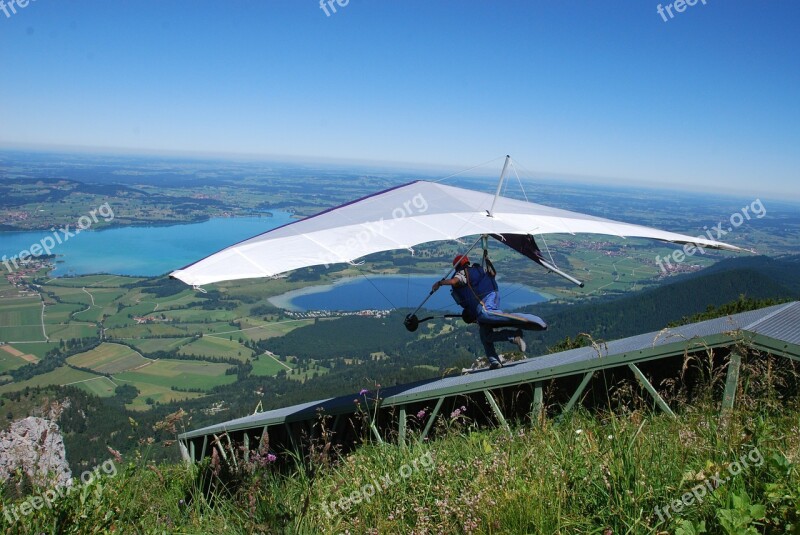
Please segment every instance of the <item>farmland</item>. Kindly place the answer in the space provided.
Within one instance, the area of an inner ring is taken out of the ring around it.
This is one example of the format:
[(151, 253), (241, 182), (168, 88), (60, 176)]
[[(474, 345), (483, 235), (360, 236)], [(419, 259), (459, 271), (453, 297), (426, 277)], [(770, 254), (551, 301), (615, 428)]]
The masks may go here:
[(78, 354), (67, 359), (68, 363), (73, 366), (83, 368), (88, 368), (98, 373), (105, 374), (114, 374), (133, 369), (139, 368), (153, 361), (146, 358), (134, 350), (126, 346), (117, 344), (105, 343), (94, 349), (87, 352)]

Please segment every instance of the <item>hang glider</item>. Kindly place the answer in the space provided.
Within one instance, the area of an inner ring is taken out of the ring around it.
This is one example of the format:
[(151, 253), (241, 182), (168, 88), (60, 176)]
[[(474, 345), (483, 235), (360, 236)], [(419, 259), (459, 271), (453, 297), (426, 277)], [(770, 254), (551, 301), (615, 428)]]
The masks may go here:
[[(623, 237), (648, 238), (665, 242), (740, 252), (741, 248), (721, 242), (593, 216), (500, 196), (500, 184), (496, 195), (425, 181), (415, 181), (383, 191), (266, 232), (238, 243), (173, 272), (171, 276), (193, 286), (200, 286), (222, 281), (269, 277), (300, 268), (341, 263), (354, 263), (366, 255), (390, 250), (407, 249), (413, 252), (415, 246), (428, 242), (458, 240), (467, 236), (494, 235), (512, 247), (516, 244), (530, 253), (519, 250), (539, 263), (544, 260), (526, 243), (527, 237), (549, 234), (596, 234)], [(555, 266), (542, 264), (549, 269)]]

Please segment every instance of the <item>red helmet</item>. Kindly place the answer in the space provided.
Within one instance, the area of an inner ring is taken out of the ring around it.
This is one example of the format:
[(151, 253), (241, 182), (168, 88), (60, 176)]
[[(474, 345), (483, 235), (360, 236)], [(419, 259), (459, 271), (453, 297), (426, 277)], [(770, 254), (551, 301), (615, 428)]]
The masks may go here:
[(454, 258), (452, 263), (454, 267), (459, 267), (465, 265), (469, 265), (469, 260), (467, 256), (465, 255), (459, 255)]

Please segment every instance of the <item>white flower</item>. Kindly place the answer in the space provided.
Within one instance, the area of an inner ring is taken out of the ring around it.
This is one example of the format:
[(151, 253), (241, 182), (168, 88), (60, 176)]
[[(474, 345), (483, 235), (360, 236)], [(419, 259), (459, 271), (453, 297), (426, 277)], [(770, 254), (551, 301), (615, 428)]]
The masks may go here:
[(614, 439), (613, 438), (613, 435), (608, 435), (607, 439), (610, 440)]
[(583, 431), (582, 429), (578, 429), (575, 431), (577, 435), (580, 435)]

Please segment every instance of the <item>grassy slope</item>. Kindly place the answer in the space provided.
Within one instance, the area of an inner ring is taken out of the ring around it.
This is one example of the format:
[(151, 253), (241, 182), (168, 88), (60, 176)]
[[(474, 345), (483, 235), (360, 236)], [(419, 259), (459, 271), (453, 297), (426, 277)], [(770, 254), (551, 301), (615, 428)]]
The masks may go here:
[[(81, 507), (80, 493), (57, 501), (54, 508), (34, 512), (14, 525), (17, 534), (52, 532), (58, 521), (86, 533), (114, 529), (121, 532), (223, 533), (420, 533), (653, 533), (704, 524), (711, 533), (776, 533), (799, 519), (796, 504), (800, 497), (800, 477), (796, 468), (800, 452), (796, 407), (782, 411), (735, 412), (722, 421), (713, 409), (687, 410), (678, 420), (638, 411), (624, 414), (576, 415), (558, 425), (548, 422), (539, 428), (516, 428), (512, 435), (502, 430), (467, 432), (469, 414), (444, 419), (450, 430), (444, 439), (403, 448), (395, 446), (364, 446), (338, 464), (319, 464), (313, 480), (299, 472), (281, 475), (268, 463), (239, 478), (239, 485), (229, 486), (233, 494), (218, 493), (212, 502), (203, 497), (200, 487), (222, 488), (211, 468), (198, 474), (180, 464), (146, 468), (143, 462), (118, 465), (118, 474), (91, 485), (86, 503)], [(716, 473), (726, 481), (679, 512), (655, 513), (698, 486), (706, 487)], [(739, 527), (726, 532), (725, 523), (739, 515)], [(743, 506), (742, 498), (765, 507)], [(748, 532), (757, 522), (767, 527)]]

